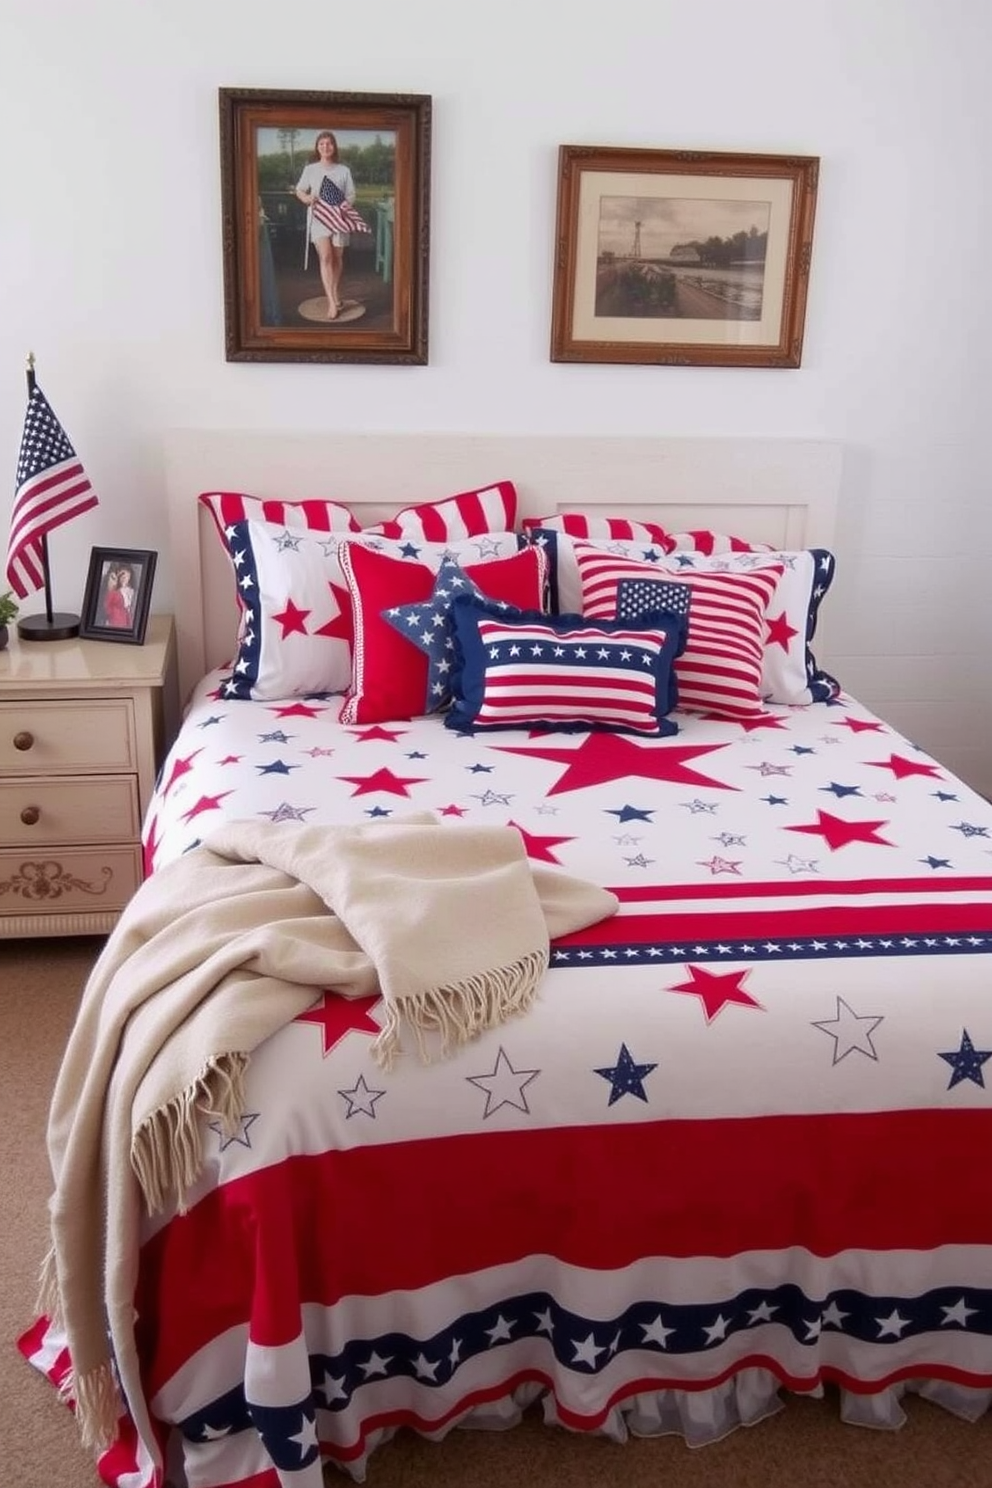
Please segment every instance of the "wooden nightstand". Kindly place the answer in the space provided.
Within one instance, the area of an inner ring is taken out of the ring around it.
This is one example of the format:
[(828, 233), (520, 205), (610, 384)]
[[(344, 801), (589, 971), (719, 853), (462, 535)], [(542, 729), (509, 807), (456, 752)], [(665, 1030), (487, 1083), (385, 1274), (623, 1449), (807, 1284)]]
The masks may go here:
[(9, 649), (0, 653), (0, 938), (108, 933), (142, 879), (141, 824), (177, 714), (175, 639), (172, 617), (151, 616), (144, 646), (77, 639), (53, 642), (23, 642), (12, 634)]

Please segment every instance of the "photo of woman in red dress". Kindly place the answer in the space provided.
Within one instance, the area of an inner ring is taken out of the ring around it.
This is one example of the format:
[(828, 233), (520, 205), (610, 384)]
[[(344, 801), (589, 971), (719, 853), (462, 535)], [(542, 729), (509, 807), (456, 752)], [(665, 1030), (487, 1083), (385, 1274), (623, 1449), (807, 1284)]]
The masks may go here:
[(105, 585), (101, 603), (101, 623), (110, 628), (121, 629), (129, 629), (132, 623), (124, 594), (121, 589), (121, 571), (114, 565), (108, 569), (105, 579)]

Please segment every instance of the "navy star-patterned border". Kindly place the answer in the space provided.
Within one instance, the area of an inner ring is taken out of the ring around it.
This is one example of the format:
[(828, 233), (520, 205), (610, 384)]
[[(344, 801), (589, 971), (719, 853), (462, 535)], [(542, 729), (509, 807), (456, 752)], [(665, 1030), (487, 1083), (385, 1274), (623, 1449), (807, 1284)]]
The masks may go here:
[(545, 1338), (559, 1365), (585, 1375), (597, 1375), (618, 1356), (630, 1352), (662, 1359), (701, 1354), (764, 1323), (787, 1329), (798, 1344), (814, 1348), (825, 1331), (882, 1347), (927, 1334), (963, 1333), (992, 1338), (992, 1290), (944, 1286), (913, 1297), (868, 1294), (851, 1289), (838, 1289), (821, 1298), (810, 1298), (799, 1286), (790, 1283), (767, 1289), (748, 1288), (734, 1297), (706, 1304), (674, 1304), (657, 1299), (637, 1301), (611, 1319), (589, 1318), (563, 1307), (548, 1292), (529, 1292), (464, 1315), (428, 1339), (399, 1331), (349, 1341), (339, 1352), (310, 1354), (311, 1397), (284, 1407), (259, 1407), (247, 1401), (242, 1386), (234, 1388), (182, 1421), (181, 1430), (188, 1439), (200, 1442), (257, 1426), (277, 1466), (300, 1468), (302, 1464), (299, 1441), (302, 1417), (312, 1420), (314, 1407), (341, 1412), (367, 1380), (411, 1377), (427, 1388), (447, 1385), (463, 1364), (508, 1342)]
[(760, 961), (966, 954), (987, 954), (992, 947), (992, 935), (976, 932), (972, 933), (908, 936), (903, 933), (839, 938), (811, 937), (766, 938), (759, 940), (723, 940), (708, 942), (584, 945), (573, 948), (551, 948), (552, 965), (572, 967), (600, 967), (607, 965), (682, 964), (689, 960), (700, 962)]

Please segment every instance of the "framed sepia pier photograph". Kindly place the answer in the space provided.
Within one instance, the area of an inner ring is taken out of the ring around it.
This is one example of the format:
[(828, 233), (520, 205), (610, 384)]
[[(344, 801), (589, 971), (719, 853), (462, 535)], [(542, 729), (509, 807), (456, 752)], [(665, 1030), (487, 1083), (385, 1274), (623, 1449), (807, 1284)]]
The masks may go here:
[(819, 157), (662, 150), (562, 145), (559, 150), (551, 342), (551, 361), (795, 368), (801, 364), (819, 165)]

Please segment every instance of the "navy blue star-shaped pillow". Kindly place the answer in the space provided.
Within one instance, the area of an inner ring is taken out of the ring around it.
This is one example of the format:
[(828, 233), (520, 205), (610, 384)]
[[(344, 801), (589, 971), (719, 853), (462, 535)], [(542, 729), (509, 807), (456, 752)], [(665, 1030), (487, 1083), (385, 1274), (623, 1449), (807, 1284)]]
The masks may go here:
[[(428, 657), (428, 677), (424, 711), (428, 713), (443, 709), (451, 700), (450, 677), (454, 660), (454, 636), (451, 607), (456, 596), (466, 593), (484, 599), (482, 592), (454, 559), (445, 557), (441, 562), (430, 598), (422, 602), (395, 606), (382, 612), (382, 617)], [(489, 600), (488, 604), (508, 610), (513, 607), (505, 602)]]

